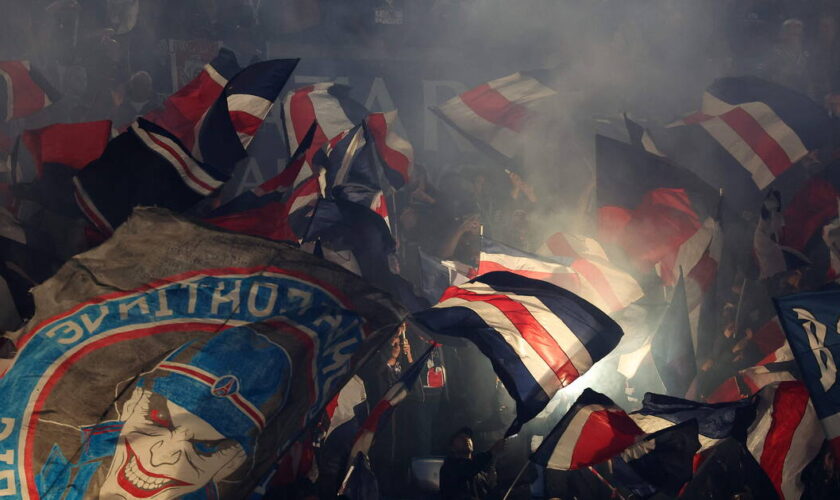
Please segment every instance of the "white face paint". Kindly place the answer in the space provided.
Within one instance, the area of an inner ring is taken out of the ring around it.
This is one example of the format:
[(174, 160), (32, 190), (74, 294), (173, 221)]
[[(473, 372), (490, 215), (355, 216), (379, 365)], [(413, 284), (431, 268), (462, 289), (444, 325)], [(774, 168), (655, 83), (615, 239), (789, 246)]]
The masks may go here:
[(219, 481), (230, 475), (246, 461), (246, 453), (239, 443), (220, 434), (210, 425), (202, 419), (156, 393), (137, 387), (123, 409), (124, 426), (121, 431), (113, 458), (105, 480), (100, 490), (100, 500), (123, 499), (174, 499), (202, 488), (211, 481)]

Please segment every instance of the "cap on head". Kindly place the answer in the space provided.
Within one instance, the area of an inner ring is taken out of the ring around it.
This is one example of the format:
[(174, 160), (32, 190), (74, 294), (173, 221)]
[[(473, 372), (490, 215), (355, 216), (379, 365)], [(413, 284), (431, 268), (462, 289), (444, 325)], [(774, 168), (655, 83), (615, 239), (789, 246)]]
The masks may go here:
[(291, 360), (285, 349), (248, 327), (238, 327), (223, 331), (206, 340), (188, 342), (159, 363), (153, 372), (139, 380), (138, 385), (157, 393), (204, 420), (226, 437), (238, 441), (248, 453), (252, 451), (258, 436), (265, 426), (267, 417), (284, 407), (292, 374)]

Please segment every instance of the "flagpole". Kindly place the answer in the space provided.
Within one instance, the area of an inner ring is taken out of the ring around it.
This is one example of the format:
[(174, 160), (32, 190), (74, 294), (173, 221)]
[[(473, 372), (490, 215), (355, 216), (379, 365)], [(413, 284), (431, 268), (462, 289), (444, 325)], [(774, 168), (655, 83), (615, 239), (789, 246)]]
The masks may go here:
[(505, 494), (502, 498), (502, 500), (507, 500), (508, 497), (526, 469), (530, 462), (529, 460), (526, 460), (524, 464), (507, 490)]
[(616, 496), (622, 500), (626, 500), (626, 498), (611, 484), (593, 467), (589, 466), (588, 468), (590, 472), (606, 486), (610, 489), (612, 496)]

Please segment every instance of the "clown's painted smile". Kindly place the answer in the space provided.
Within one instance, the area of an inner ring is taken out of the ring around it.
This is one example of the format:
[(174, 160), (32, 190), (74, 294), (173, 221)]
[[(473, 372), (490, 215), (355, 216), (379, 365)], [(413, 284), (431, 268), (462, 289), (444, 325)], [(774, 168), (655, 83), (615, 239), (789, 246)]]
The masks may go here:
[(139, 498), (148, 498), (169, 488), (183, 486), (191, 486), (191, 484), (168, 476), (153, 473), (145, 469), (142, 464), (138, 459), (129, 442), (126, 440), (125, 445), (127, 452), (127, 458), (123, 466), (119, 471), (117, 475), (117, 480), (120, 487), (133, 496)]

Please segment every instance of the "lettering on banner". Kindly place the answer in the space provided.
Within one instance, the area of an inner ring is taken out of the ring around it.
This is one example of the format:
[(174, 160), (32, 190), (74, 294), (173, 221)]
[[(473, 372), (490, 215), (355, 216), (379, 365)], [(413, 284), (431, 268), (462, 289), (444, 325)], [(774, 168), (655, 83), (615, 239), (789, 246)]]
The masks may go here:
[[(17, 490), (14, 468), (15, 464), (14, 447), (8, 447), (5, 451), (0, 453), (0, 497), (13, 496), (17, 496)], [(0, 417), (0, 449), (4, 448), (4, 443), (12, 434), (16, 423), (15, 419), (11, 418)], [(7, 469), (7, 466), (13, 467)]]

